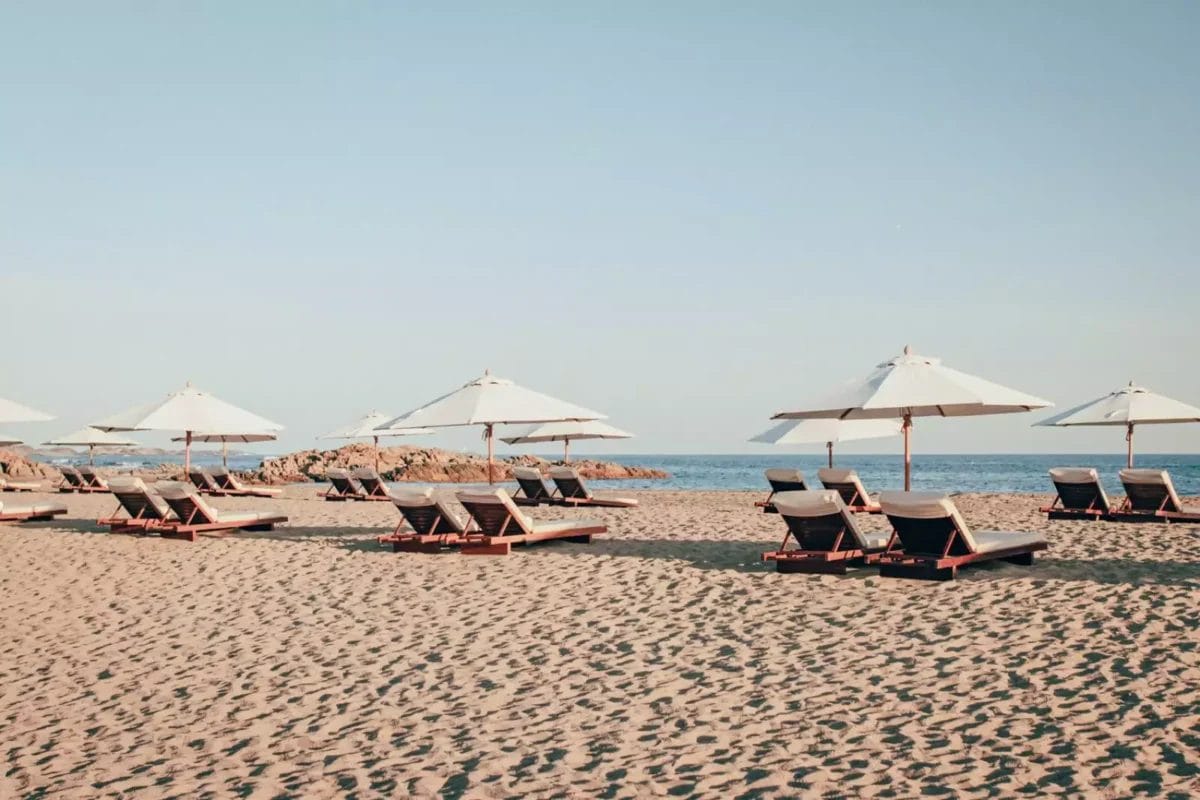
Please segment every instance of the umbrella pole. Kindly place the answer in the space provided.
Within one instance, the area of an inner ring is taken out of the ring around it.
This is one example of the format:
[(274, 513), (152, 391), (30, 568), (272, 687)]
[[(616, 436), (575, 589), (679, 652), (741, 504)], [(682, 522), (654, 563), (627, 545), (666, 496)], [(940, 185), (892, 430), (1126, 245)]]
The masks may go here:
[(907, 492), (911, 491), (911, 456), (910, 437), (912, 425), (912, 421), (911, 414), (905, 413), (902, 426), (904, 443), (904, 490)]
[(185, 432), (185, 474), (190, 471), (190, 449), (192, 441), (192, 433), (190, 430)]
[(1133, 445), (1134, 431), (1134, 424), (1130, 423), (1127, 426), (1127, 468), (1132, 469), (1134, 465)]
[(89, 444), (89, 466), (94, 466), (94, 450), (95, 444)]
[(569, 462), (570, 458), (569, 453), (570, 439), (564, 439), (564, 464)]
[(228, 465), (227, 456), (228, 444), (227, 440), (222, 440), (222, 446), (223, 467), (227, 469)]
[(834, 466), (833, 457), (833, 442), (827, 442), (828, 460), (828, 465), (830, 469)]
[(487, 453), (488, 463), (487, 467), (489, 485), (495, 485), (493, 464), (494, 450), (493, 425), (488, 423), (485, 427), (485, 434), (487, 441)]
[(378, 473), (380, 461), (379, 444), (379, 439), (378, 435), (373, 437), (375, 456), (375, 471)]

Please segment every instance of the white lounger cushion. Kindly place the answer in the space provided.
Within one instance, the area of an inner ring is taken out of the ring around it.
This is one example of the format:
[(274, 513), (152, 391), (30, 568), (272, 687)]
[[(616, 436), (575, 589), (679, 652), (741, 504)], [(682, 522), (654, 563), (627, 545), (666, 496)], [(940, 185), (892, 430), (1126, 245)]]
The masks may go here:
[(543, 477), (540, 471), (534, 468), (517, 466), (513, 468), (514, 478), (521, 480), (542, 481)]
[(371, 467), (357, 467), (350, 474), (359, 481), (366, 480), (382, 482), (382, 479), (375, 469)]
[[(550, 467), (549, 474), (552, 479), (561, 480), (576, 480), (590, 499), (594, 496), (584, 482), (582, 478), (574, 468), (563, 466)], [(594, 497), (597, 501), (631, 507), (635, 507), (640, 503), (636, 498), (616, 497), (605, 495)]]
[(765, 477), (770, 481), (797, 483), (804, 481), (804, 475), (802, 471), (798, 469), (784, 468), (771, 468), (765, 470)]
[(0, 513), (7, 515), (21, 515), (40, 516), (53, 513), (64, 513), (68, 510), (65, 504), (53, 502), (46, 502), (23, 505), (19, 505), (5, 504), (0, 501)]
[(969, 551), (976, 553), (986, 553), (1045, 541), (1044, 534), (1032, 532), (1016, 532), (984, 530), (972, 532), (951, 499), (944, 494), (927, 492), (885, 492), (880, 495), (880, 503), (886, 516), (913, 519), (953, 519)]
[(1099, 476), (1096, 470), (1091, 468), (1053, 468), (1048, 471), (1052, 481), (1056, 483), (1075, 484), (1099, 484)]
[(38, 491), (41, 487), (40, 483), (24, 481), (14, 481), (7, 478), (0, 478), (0, 488), (4, 488), (17, 491)]
[(840, 515), (860, 548), (872, 550), (885, 548), (891, 535), (886, 532), (865, 532), (860, 529), (853, 514), (850, 513), (837, 490), (811, 490), (809, 491), (791, 491), (778, 493), (771, 499), (779, 513), (786, 517), (818, 518), (836, 515)]

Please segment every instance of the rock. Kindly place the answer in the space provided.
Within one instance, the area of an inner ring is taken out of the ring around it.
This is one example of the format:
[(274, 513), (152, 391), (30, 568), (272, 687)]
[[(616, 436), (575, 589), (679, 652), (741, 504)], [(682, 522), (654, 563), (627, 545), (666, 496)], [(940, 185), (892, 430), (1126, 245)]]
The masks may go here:
[(60, 472), (51, 466), (29, 459), (15, 448), (0, 449), (0, 464), (4, 464), (4, 473), (16, 479), (57, 479), (61, 477)]
[[(482, 456), (430, 448), (401, 446), (379, 449), (379, 471), (384, 480), (436, 483), (482, 482), (487, 480), (487, 461)], [(375, 451), (372, 445), (356, 443), (333, 450), (307, 450), (265, 460), (260, 470), (247, 474), (250, 480), (270, 484), (292, 483), (325, 480), (326, 471), (331, 468), (351, 469), (364, 466), (375, 466)], [(648, 468), (590, 460), (577, 460), (570, 463), (586, 479), (600, 480), (633, 478), (662, 479), (670, 477), (668, 473)], [(511, 480), (513, 466), (528, 466), (544, 469), (553, 463), (532, 455), (523, 455), (498, 460), (495, 465), (496, 480)]]

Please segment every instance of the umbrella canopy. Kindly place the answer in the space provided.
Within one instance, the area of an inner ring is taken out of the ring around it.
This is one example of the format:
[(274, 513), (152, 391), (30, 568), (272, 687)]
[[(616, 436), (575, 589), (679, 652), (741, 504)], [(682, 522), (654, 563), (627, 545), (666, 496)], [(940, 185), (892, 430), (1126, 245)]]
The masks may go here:
[[(205, 432), (192, 434), (191, 441), (210, 443), (220, 442), (222, 446), (222, 460), (223, 466), (228, 467), (228, 442), (243, 443), (249, 443), (269, 441), (276, 441), (277, 435), (272, 432), (246, 433), (226, 433)], [(186, 435), (182, 437), (173, 437), (172, 442), (187, 441)]]
[(96, 447), (125, 447), (136, 446), (140, 443), (91, 427), (86, 427), (67, 435), (43, 443), (47, 445), (79, 447), (87, 447), (89, 452), (89, 464), (94, 464), (94, 451)]
[(375, 470), (379, 470), (379, 438), (387, 436), (398, 436), (428, 434), (435, 433), (429, 428), (413, 428), (395, 429), (381, 428), (394, 416), (376, 411), (371, 411), (353, 422), (316, 438), (323, 439), (341, 439), (372, 438), (375, 450)]
[(8, 434), (0, 433), (0, 446), (5, 446), (22, 444), (23, 440), (12, 435)]
[(822, 443), (827, 446), (829, 467), (833, 467), (833, 445), (838, 442), (871, 439), (898, 435), (902, 434), (902, 422), (896, 419), (862, 420), (806, 419), (785, 421), (752, 438), (750, 442), (778, 445), (796, 445)]
[(564, 443), (564, 462), (568, 461), (570, 442), (576, 440), (599, 439), (619, 439), (632, 438), (633, 435), (598, 420), (580, 422), (572, 421), (543, 423), (531, 426), (509, 436), (501, 437), (501, 440), (511, 445), (539, 443), (560, 441)]
[(915, 354), (906, 346), (902, 354), (881, 364), (863, 380), (853, 382), (832, 394), (808, 404), (802, 410), (777, 413), (773, 419), (901, 419), (905, 453), (905, 491), (911, 489), (911, 460), (910, 437), (913, 417), (928, 416), (954, 417), (1023, 412), (1053, 406), (1050, 402), (944, 366), (939, 359)]
[(185, 432), (185, 469), (190, 468), (190, 448), (194, 433), (217, 431), (248, 431), (267, 432), (283, 430), (282, 426), (199, 390), (188, 383), (183, 389), (168, 395), (165, 399), (152, 404), (135, 408), (94, 423), (93, 427), (109, 431), (158, 430)]
[(1073, 426), (1121, 426), (1126, 428), (1127, 452), (1127, 467), (1133, 468), (1133, 439), (1135, 426), (1146, 424), (1171, 424), (1200, 422), (1200, 408), (1157, 394), (1130, 382), (1127, 386), (1102, 397), (1068, 410), (1036, 424), (1036, 426), (1064, 427)]
[(55, 418), (51, 415), (26, 407), (12, 401), (0, 398), (0, 423), (35, 422), (49, 421)]
[(601, 413), (536, 392), (485, 372), (483, 376), (409, 413), (389, 421), (380, 427), (390, 429), (453, 427), (483, 424), (487, 442), (489, 483), (494, 483), (494, 425), (499, 424), (527, 424), (563, 421), (586, 421), (606, 418)]

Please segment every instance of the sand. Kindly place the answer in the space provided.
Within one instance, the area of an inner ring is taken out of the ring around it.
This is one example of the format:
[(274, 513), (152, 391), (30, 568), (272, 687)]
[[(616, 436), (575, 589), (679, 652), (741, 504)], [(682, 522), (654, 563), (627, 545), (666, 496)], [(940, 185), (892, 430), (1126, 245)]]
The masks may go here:
[[(218, 508), (281, 507), (293, 521), (277, 531), (190, 543), (98, 533), (93, 520), (115, 506), (111, 496), (65, 496), (72, 512), (63, 522), (0, 526), (0, 729), (4, 758), (0, 797), (694, 797), (1132, 796), (1184, 797), (1200, 791), (1200, 526), (1047, 522), (1034, 511), (1045, 497), (969, 495), (958, 503), (974, 526), (1046, 530), (1052, 547), (1032, 568), (1007, 564), (965, 570), (948, 584), (880, 579), (871, 569), (844, 576), (779, 575), (757, 557), (781, 539), (781, 522), (750, 507), (760, 494), (641, 492), (639, 510), (597, 510), (611, 532), (591, 545), (554, 544), (495, 559), (396, 554), (373, 541), (398, 520), (390, 504), (324, 504), (310, 487), (289, 487), (283, 501), (216, 499)], [(579, 513), (539, 508), (539, 519)], [(40, 497), (2, 495), (13, 503)]]

